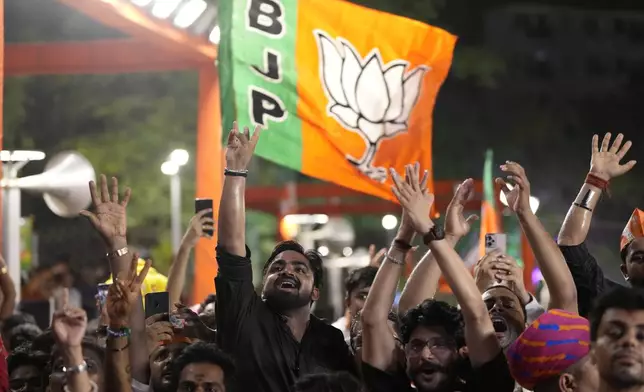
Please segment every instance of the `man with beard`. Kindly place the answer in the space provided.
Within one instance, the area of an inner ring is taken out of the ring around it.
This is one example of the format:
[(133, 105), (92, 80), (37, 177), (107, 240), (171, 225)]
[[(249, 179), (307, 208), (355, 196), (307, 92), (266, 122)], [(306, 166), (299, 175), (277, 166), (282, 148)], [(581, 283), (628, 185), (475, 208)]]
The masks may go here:
[(609, 292), (599, 299), (591, 313), (590, 320), (591, 352), (591, 359), (596, 365), (599, 376), (599, 392), (644, 392), (644, 292), (640, 289), (627, 288), (620, 286)]
[(588, 355), (590, 339), (589, 324), (587, 320), (574, 313), (561, 310), (551, 310), (541, 316), (525, 330), (507, 351), (507, 357), (513, 377), (524, 388), (537, 392), (596, 392), (598, 387), (598, 381), (597, 372)]
[(233, 391), (279, 392), (292, 391), (296, 380), (305, 374), (338, 371), (350, 371), (355, 374), (355, 364), (341, 332), (311, 314), (311, 305), (318, 299), (322, 278), (322, 259), (318, 253), (310, 250), (306, 251), (296, 242), (289, 241), (278, 244), (264, 265), (263, 287), (261, 297), (256, 294), (253, 285), (250, 252), (245, 245), (245, 212), (244, 197), (247, 169), (262, 130), (258, 126), (251, 137), (247, 127), (242, 134), (235, 123), (228, 139), (226, 154), (226, 166), (223, 189), (219, 211), (217, 256), (219, 271), (215, 281), (217, 292), (216, 308), (219, 346), (234, 357), (237, 368)]
[[(634, 167), (637, 162), (633, 160), (624, 164), (620, 163), (633, 144), (629, 141), (623, 142), (624, 138), (622, 134), (618, 134), (611, 146), (611, 134), (607, 133), (602, 140), (601, 148), (598, 144), (598, 136), (594, 135), (592, 141), (592, 153), (590, 170), (578, 195), (569, 210), (561, 229), (557, 240), (571, 272), (578, 292), (578, 306), (580, 315), (586, 318), (590, 311), (593, 300), (609, 289), (614, 287), (618, 284), (606, 278), (594, 257), (589, 252), (585, 243), (594, 211), (603, 193), (608, 191), (609, 181), (626, 173)], [(633, 286), (644, 287), (644, 239), (635, 237), (621, 246), (621, 271), (627, 281)]]
[(506, 286), (502, 285), (496, 285), (489, 288), (483, 293), (482, 298), (485, 303), (497, 337), (500, 345), (503, 350), (507, 349), (525, 329), (526, 321), (526, 310), (518, 296), (513, 290)]

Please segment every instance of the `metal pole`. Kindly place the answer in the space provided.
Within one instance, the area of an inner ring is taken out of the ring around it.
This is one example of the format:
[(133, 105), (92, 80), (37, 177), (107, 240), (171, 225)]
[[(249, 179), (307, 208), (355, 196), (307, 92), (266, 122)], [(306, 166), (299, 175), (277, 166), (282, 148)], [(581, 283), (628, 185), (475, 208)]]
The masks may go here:
[(3, 166), (4, 179), (6, 184), (3, 188), (3, 206), (4, 210), (3, 219), (3, 233), (4, 255), (10, 275), (14, 283), (16, 290), (16, 303), (20, 302), (21, 284), (21, 276), (20, 253), (21, 249), (20, 231), (21, 209), (21, 192), (19, 188), (12, 186), (12, 182), (17, 179), (18, 171), (28, 162), (5, 162)]
[(173, 254), (176, 255), (179, 249), (181, 241), (181, 182), (179, 173), (170, 176), (171, 210), (171, 237)]

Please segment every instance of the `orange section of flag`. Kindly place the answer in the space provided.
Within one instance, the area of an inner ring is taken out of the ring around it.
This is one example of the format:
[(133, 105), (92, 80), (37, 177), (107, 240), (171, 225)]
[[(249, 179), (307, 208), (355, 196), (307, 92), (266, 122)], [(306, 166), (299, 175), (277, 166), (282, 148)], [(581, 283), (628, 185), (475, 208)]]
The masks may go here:
[(422, 23), (337, 0), (309, 0), (298, 3), (296, 62), (298, 77), (298, 115), (302, 120), (302, 169), (303, 173), (386, 199), (393, 199), (390, 188), (391, 182), (386, 170), (392, 167), (403, 173), (405, 164), (419, 161), (423, 168), (432, 171), (431, 151), (432, 113), (437, 93), (450, 68), (456, 37), (442, 30)]

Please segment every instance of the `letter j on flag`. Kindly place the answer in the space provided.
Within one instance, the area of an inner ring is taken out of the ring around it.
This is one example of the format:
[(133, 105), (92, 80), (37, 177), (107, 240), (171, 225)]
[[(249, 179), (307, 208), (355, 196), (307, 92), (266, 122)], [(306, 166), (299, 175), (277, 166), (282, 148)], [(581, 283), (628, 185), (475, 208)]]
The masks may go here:
[(449, 71), (456, 37), (441, 29), (413, 20), (366, 8), (341, 0), (229, 0), (220, 2), (220, 20), (222, 36), (219, 52), (223, 121), (228, 127), (235, 119), (241, 125), (260, 125), (265, 128), (255, 153), (261, 157), (314, 177), (386, 199), (392, 199), (388, 167), (403, 172), (405, 164), (418, 162), (431, 173), (432, 113), (438, 91)]

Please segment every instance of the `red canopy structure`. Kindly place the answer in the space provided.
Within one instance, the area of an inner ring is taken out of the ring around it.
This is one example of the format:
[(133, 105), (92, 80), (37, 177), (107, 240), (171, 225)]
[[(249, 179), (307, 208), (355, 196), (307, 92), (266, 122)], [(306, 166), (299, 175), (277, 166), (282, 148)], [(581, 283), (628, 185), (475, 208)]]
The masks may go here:
[[(0, 144), (2, 140), (2, 89), (4, 76), (72, 74), (101, 74), (185, 70), (196, 70), (199, 74), (199, 81), (196, 174), (196, 198), (213, 198), (217, 212), (223, 175), (222, 128), (220, 113), (219, 81), (215, 63), (217, 56), (216, 33), (215, 28), (216, 10), (203, 0), (61, 0), (57, 1), (88, 16), (98, 23), (116, 29), (128, 38), (93, 41), (73, 41), (50, 43), (34, 43), (4, 44), (4, 0), (0, 0)], [(295, 189), (276, 187), (248, 189), (247, 207), (271, 213), (279, 217), (285, 213), (325, 213), (330, 215), (398, 212), (400, 208), (389, 202), (373, 198), (330, 184), (300, 184)], [(195, 277), (192, 296), (193, 303), (199, 302), (214, 290), (213, 279), (217, 271), (214, 255), (215, 242), (203, 239), (196, 248)], [(435, 182), (438, 209), (443, 211), (453, 194), (454, 182)], [(480, 198), (469, 205), (472, 210), (480, 209)], [(295, 207), (284, 210), (285, 203), (293, 202), (296, 198)], [(526, 271), (533, 270), (526, 265)], [(314, 199), (315, 203), (307, 202)]]
[[(222, 183), (221, 122), (219, 108), (219, 85), (216, 67), (217, 46), (208, 40), (208, 35), (197, 36), (189, 29), (178, 27), (176, 22), (183, 7), (207, 6), (198, 0), (166, 0), (164, 12), (169, 14), (164, 18), (155, 17), (152, 8), (155, 2), (143, 0), (57, 0), (62, 4), (81, 12), (99, 23), (124, 33), (129, 38), (94, 41), (74, 41), (47, 43), (4, 44), (4, 0), (0, 0), (0, 64), (5, 65), (0, 70), (0, 89), (4, 77), (32, 75), (79, 74), (104, 74), (184, 70), (195, 70), (199, 72), (199, 82), (196, 172), (197, 178), (196, 197), (213, 199), (218, 202)], [(216, 274), (216, 264), (214, 260), (214, 242), (202, 240), (196, 248), (196, 271), (192, 300), (199, 303), (208, 294), (213, 292), (213, 278)], [(195, 9), (192, 15), (205, 16), (208, 9)], [(0, 137), (2, 134), (2, 105), (0, 105)]]

